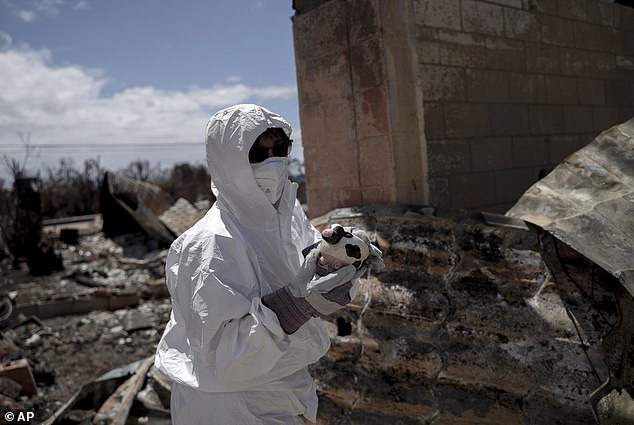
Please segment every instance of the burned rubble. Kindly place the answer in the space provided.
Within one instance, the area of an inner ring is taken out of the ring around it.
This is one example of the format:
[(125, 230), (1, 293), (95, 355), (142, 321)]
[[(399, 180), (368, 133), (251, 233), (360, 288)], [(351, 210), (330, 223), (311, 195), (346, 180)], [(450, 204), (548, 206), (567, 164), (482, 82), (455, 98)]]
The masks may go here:
[[(328, 320), (333, 349), (312, 369), (320, 397), (319, 423), (433, 423), (594, 423), (590, 401), (592, 392), (609, 376), (600, 342), (619, 319), (612, 288), (619, 283), (584, 257), (545, 233), (518, 220), (472, 211), (449, 211), (401, 205), (384, 205), (338, 210), (314, 222), (320, 227), (334, 222), (369, 229), (385, 254), (386, 269), (362, 280), (362, 289), (349, 310)], [(114, 423), (107, 411), (129, 423), (168, 423), (164, 388), (156, 383), (156, 374), (144, 361), (152, 355), (171, 308), (165, 295), (141, 296), (137, 306), (112, 310), (100, 309), (84, 314), (28, 321), (3, 333), (31, 364), (39, 395), (19, 398), (14, 402), (45, 413), (48, 423)], [(108, 251), (108, 266), (121, 271), (112, 274), (112, 281), (96, 272), (96, 265), (89, 266), (93, 280), (104, 283), (128, 282), (136, 275), (137, 285), (144, 280), (131, 264), (144, 260), (116, 257), (124, 248), (98, 234), (82, 237), (74, 252), (89, 249), (89, 243), (98, 245), (89, 258)], [(68, 281), (78, 290), (91, 291), (96, 288)], [(148, 260), (160, 255), (160, 251), (145, 253)]]
[[(21, 375), (31, 376), (36, 386), (36, 393), (14, 395), (0, 383), (0, 402), (5, 410), (34, 411), (36, 423), (41, 423), (67, 402), (79, 388), (111, 370), (153, 355), (160, 334), (169, 317), (170, 308), (162, 275), (163, 250), (145, 252), (147, 259), (122, 256), (125, 250), (135, 250), (139, 255), (142, 250), (140, 242), (146, 239), (145, 235), (131, 235), (118, 239), (122, 246), (98, 233), (81, 237), (77, 246), (58, 246), (65, 261), (65, 271), (48, 276), (32, 277), (25, 270), (13, 271), (6, 267), (7, 273), (3, 273), (3, 285), (13, 296), (11, 316), (1, 323), (0, 360), (4, 368), (17, 360), (23, 360), (29, 363)], [(73, 423), (72, 415), (60, 423)]]
[[(602, 190), (617, 189), (620, 198), (601, 193), (603, 201), (579, 215), (572, 200), (562, 209), (555, 195), (545, 199), (538, 194), (567, 181), (562, 193), (592, 196), (583, 180), (558, 178), (558, 169), (529, 191), (508, 216), (465, 210), (447, 210), (421, 206), (388, 204), (339, 209), (312, 221), (319, 229), (336, 223), (364, 228), (383, 252), (386, 268), (363, 277), (359, 293), (349, 308), (326, 319), (333, 347), (322, 360), (310, 367), (321, 398), (317, 424), (351, 423), (362, 424), (587, 424), (632, 423), (632, 329), (631, 259), (627, 237), (631, 232), (631, 169), (632, 150), (632, 122), (608, 132), (561, 166), (585, 168), (578, 158), (592, 158), (587, 176)], [(5, 410), (35, 411), (37, 424), (169, 424), (169, 383), (152, 366), (152, 355), (171, 311), (164, 280), (165, 240), (156, 237), (168, 233), (172, 238), (209, 207), (179, 201), (152, 212), (137, 193), (153, 188), (121, 180), (112, 187), (111, 207), (124, 203), (127, 207), (109, 209), (102, 222), (116, 223), (118, 215), (137, 210), (135, 232), (103, 233), (99, 217), (44, 223), (65, 268), (48, 276), (31, 276), (25, 268), (12, 271), (8, 257), (1, 261), (4, 294), (0, 299), (0, 403)], [(596, 221), (595, 232), (566, 232), (566, 218)], [(596, 145), (606, 139), (621, 159), (606, 163), (587, 153), (607, 151)], [(612, 245), (601, 226), (624, 233)], [(61, 231), (75, 227), (77, 235)], [(602, 171), (599, 181), (592, 170)]]
[(631, 325), (634, 315), (634, 247), (631, 237), (634, 231), (634, 118), (603, 132), (592, 142), (567, 158), (546, 177), (531, 187), (507, 214), (527, 221), (547, 231), (613, 276), (618, 283), (610, 288), (616, 298), (619, 314), (618, 321), (602, 342), (610, 374), (592, 396), (593, 413), (599, 423), (634, 423), (634, 402), (632, 398), (634, 378), (634, 330)]
[(506, 216), (466, 211), (445, 211), (429, 208), (400, 206), (366, 207), (335, 211), (321, 219), (321, 224), (353, 224), (372, 231), (385, 256), (386, 269), (365, 281), (355, 307), (331, 324), (332, 350), (313, 368), (321, 398), (319, 423), (472, 424), (634, 424), (634, 402), (631, 397), (634, 371), (632, 273), (634, 267), (631, 244), (634, 182), (634, 119), (608, 130), (564, 162), (529, 190)]
[[(9, 258), (2, 259), (2, 288), (0, 320), (0, 404), (6, 410), (34, 412), (36, 423), (62, 424), (83, 423), (131, 423), (138, 416), (141, 424), (153, 415), (152, 423), (169, 423), (169, 404), (165, 407), (165, 391), (161, 394), (163, 402), (156, 398), (157, 381), (169, 387), (148, 365), (150, 361), (138, 362), (152, 357), (163, 329), (169, 318), (170, 306), (164, 279), (164, 266), (167, 242), (205, 213), (209, 203), (191, 204), (183, 199), (161, 204), (162, 209), (149, 210), (145, 195), (160, 193), (157, 187), (120, 177), (107, 180), (101, 196), (111, 198), (105, 214), (43, 221), (42, 236), (50, 242), (63, 262), (63, 269), (47, 275), (35, 276), (25, 267), (14, 269)], [(113, 231), (118, 221), (128, 224), (127, 231)], [(125, 404), (116, 393), (128, 387)], [(150, 232), (140, 224), (154, 219)], [(108, 235), (104, 231), (104, 223), (110, 223)]]
[[(587, 260), (542, 231), (527, 227), (523, 221), (469, 211), (444, 211), (431, 208), (388, 206), (380, 208), (366, 207), (332, 212), (323, 222), (353, 224), (373, 230), (386, 259), (386, 269), (366, 279), (353, 307), (333, 321), (331, 328), (333, 347), (323, 360), (312, 368), (318, 382), (321, 404), (318, 423), (409, 424), (429, 423), (482, 424), (528, 423), (535, 424), (595, 424), (590, 404), (591, 394), (607, 377), (606, 359), (600, 344), (618, 318), (613, 292), (604, 288), (619, 284)], [(545, 257), (552, 258), (559, 269), (550, 268)]]
[[(612, 297), (586, 279), (590, 264), (575, 258), (575, 273), (598, 307), (594, 305), (570, 284), (556, 284), (540, 253), (539, 237), (522, 222), (476, 212), (440, 211), (430, 208), (384, 205), (351, 210), (336, 210), (315, 225), (335, 222), (369, 229), (385, 254), (387, 269), (364, 280), (362, 289), (349, 312), (329, 318), (333, 347), (326, 357), (312, 367), (321, 399), (319, 423), (328, 424), (347, 419), (353, 423), (422, 423), (435, 419), (439, 423), (515, 423), (531, 413), (545, 418), (541, 423), (592, 423), (587, 398), (607, 372), (597, 343), (617, 318)], [(162, 423), (169, 408), (156, 394), (155, 371), (146, 367), (170, 313), (162, 269), (166, 251), (140, 233), (108, 238), (100, 232), (80, 236), (78, 245), (59, 245), (65, 264), (65, 271), (48, 277), (15, 276), (4, 286), (15, 292), (12, 317), (3, 329), (2, 361), (26, 359), (38, 392), (28, 396), (0, 388), (6, 408), (36, 411), (38, 423), (48, 419), (48, 423)], [(580, 335), (566, 311), (567, 302), (585, 315), (580, 323), (593, 324)], [(144, 396), (156, 401), (148, 407), (143, 402)], [(564, 411), (570, 422), (560, 422)], [(108, 411), (124, 422), (115, 422)]]

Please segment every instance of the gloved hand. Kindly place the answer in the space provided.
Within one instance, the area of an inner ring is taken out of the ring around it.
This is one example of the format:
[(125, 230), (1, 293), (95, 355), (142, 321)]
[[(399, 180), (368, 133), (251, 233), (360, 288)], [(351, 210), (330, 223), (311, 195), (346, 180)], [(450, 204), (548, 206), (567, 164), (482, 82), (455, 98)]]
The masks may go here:
[[(290, 284), (272, 293), (262, 297), (262, 303), (270, 309), (275, 312), (284, 331), (289, 334), (294, 332), (310, 318), (331, 314), (345, 306), (350, 300), (350, 296), (345, 297), (345, 292), (349, 291), (351, 285), (350, 281), (357, 275), (354, 266), (349, 265), (327, 275), (318, 277), (314, 279), (319, 250), (314, 248), (306, 257), (298, 273)], [(348, 286), (347, 290), (344, 286)]]
[[(298, 274), (289, 288), (292, 295), (296, 297), (303, 298), (321, 315), (329, 315), (342, 308), (346, 304), (341, 304), (335, 300), (342, 299), (337, 296), (341, 291), (337, 292), (338, 288), (351, 281), (356, 273), (356, 269), (351, 265), (345, 266), (324, 276), (315, 275), (316, 266), (319, 255), (319, 249), (313, 249), (306, 257)], [(331, 291), (336, 291), (328, 297)]]
[(330, 301), (335, 302), (342, 306), (346, 306), (348, 304), (352, 301), (352, 289), (357, 279), (367, 272), (368, 268), (366, 266), (362, 266), (361, 268), (356, 271), (351, 280), (344, 284), (338, 287), (331, 290), (325, 294), (323, 294), (323, 297)]

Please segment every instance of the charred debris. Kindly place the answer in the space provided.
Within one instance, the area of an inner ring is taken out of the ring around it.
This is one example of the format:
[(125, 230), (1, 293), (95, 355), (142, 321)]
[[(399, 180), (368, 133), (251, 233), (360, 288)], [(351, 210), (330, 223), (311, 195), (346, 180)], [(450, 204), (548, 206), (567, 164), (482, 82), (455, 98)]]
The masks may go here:
[(34, 411), (36, 423), (60, 424), (99, 423), (104, 424), (125, 423), (138, 416), (141, 422), (153, 415), (152, 423), (169, 423), (169, 385), (150, 366), (156, 344), (169, 316), (170, 306), (164, 280), (164, 263), (169, 243), (204, 214), (211, 204), (205, 201), (193, 204), (183, 198), (174, 201), (157, 186), (121, 175), (106, 172), (101, 190), (101, 214), (43, 220), (39, 212), (38, 179), (20, 179), (16, 184), (15, 215), (3, 221), (2, 291), (0, 295), (0, 404), (4, 411)]
[[(320, 398), (319, 424), (345, 423), (364, 424), (482, 424), (486, 423), (577, 424), (634, 423), (634, 355), (633, 250), (631, 240), (634, 233), (634, 119), (609, 130), (569, 158), (529, 190), (506, 215), (408, 205), (377, 205), (339, 209), (312, 221), (318, 228), (334, 223), (359, 226), (369, 231), (385, 255), (386, 269), (363, 278), (360, 292), (348, 310), (327, 320), (333, 348), (312, 368)], [(63, 268), (54, 267), (46, 275), (29, 274), (26, 266), (14, 270), (11, 257), (2, 260), (2, 296), (0, 300), (0, 403), (4, 410), (34, 411), (36, 424), (169, 424), (169, 382), (153, 368), (152, 356), (170, 312), (163, 271), (167, 244), (204, 214), (210, 203), (194, 205), (183, 199), (172, 202), (156, 186), (108, 173), (101, 189), (102, 214), (37, 222), (35, 215), (28, 222), (40, 229), (39, 238), (49, 240), (53, 259), (58, 257)], [(27, 229), (21, 239), (36, 247)], [(30, 181), (27, 194), (38, 186)]]

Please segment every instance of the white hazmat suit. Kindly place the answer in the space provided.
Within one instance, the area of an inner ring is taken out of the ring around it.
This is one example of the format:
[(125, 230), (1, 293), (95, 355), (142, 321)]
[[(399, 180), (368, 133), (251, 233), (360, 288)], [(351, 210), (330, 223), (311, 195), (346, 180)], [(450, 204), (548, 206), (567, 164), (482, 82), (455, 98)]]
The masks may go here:
[(316, 421), (317, 401), (315, 386), (306, 366), (315, 362), (329, 349), (329, 338), (321, 319), (313, 317), (290, 336), (284, 332), (275, 313), (262, 304), (261, 297), (287, 285), (296, 274), (303, 260), (301, 250), (319, 240), (321, 235), (309, 222), (296, 198), (297, 185), (286, 178), (279, 204), (276, 209), (257, 184), (248, 157), (249, 150), (258, 136), (268, 128), (281, 127), (290, 136), (291, 126), (278, 115), (256, 105), (237, 105), (216, 113), (207, 124), (207, 161), (217, 201), (202, 219), (173, 242), (166, 261), (166, 279), (172, 302), (171, 316), (156, 351), (155, 366), (173, 381), (171, 408), (173, 425), (199, 425), (302, 424), (299, 414)]

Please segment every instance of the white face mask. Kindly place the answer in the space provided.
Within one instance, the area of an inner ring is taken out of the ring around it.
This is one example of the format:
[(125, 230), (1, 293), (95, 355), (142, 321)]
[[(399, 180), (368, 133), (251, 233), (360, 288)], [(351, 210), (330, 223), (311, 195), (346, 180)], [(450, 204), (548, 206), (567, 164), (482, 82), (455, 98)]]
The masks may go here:
[(252, 164), (252, 167), (255, 179), (258, 185), (272, 204), (275, 204), (281, 197), (285, 183), (288, 178), (288, 161), (286, 157), (271, 157), (259, 163)]

